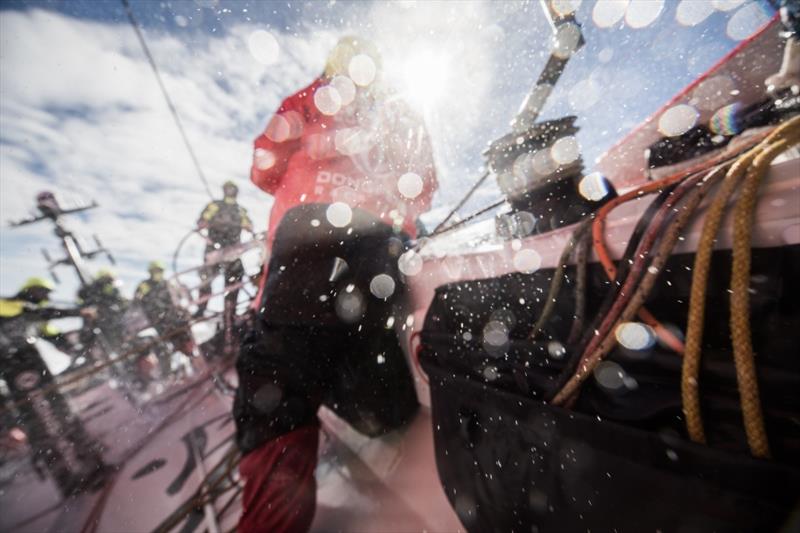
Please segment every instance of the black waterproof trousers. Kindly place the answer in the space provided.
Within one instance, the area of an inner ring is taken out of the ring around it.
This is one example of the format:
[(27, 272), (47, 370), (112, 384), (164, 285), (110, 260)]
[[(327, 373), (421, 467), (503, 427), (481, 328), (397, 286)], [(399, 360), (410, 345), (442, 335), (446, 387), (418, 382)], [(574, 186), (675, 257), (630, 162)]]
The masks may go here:
[(396, 265), (408, 239), (365, 210), (353, 209), (351, 222), (343, 227), (334, 227), (326, 218), (328, 204), (307, 204), (288, 210), (277, 230), (260, 307), (253, 329), (244, 337), (237, 365), (239, 385), (234, 405), (238, 444), (244, 453), (293, 430), (317, 423), (316, 412), (323, 403), (364, 434), (375, 436), (397, 428), (411, 419), (418, 406), (412, 378), (393, 325), (405, 321), (400, 305), (405, 286)]

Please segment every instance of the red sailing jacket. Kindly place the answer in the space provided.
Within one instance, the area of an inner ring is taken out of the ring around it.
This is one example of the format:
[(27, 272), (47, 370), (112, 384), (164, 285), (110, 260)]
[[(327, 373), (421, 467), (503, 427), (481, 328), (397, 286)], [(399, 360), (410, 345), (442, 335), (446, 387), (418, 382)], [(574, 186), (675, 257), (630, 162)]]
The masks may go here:
[(431, 146), (422, 121), (399, 99), (391, 95), (375, 98), (361, 89), (343, 106), (341, 96), (352, 97), (352, 84), (345, 80), (342, 92), (327, 86), (329, 80), (321, 78), (284, 101), (263, 132), (255, 140), (251, 179), (254, 184), (275, 197), (270, 217), (267, 242), (271, 246), (277, 226), (287, 210), (301, 203), (327, 203), (340, 202), (369, 211), (412, 237), (416, 236), (415, 219), (429, 208), (432, 195), (437, 186)]

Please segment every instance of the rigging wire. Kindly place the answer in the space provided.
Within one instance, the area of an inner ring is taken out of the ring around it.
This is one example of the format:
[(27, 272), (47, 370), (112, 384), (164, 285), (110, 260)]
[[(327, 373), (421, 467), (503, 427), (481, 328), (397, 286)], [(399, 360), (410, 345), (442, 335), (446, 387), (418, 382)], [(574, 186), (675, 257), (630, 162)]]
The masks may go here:
[(147, 45), (137, 20), (134, 16), (129, 0), (121, 0), (129, 21), (138, 39), (143, 51), (150, 65), (169, 110), (179, 131), (191, 159), (199, 177), (209, 197), (213, 199), (213, 195), (206, 177), (202, 170), (198, 159), (190, 143), (177, 110), (164, 84), (157, 66), (153, 57)]
[(574, 290), (575, 311), (570, 332), (568, 336), (567, 345), (571, 346), (576, 343), (584, 329), (584, 324), (586, 311), (587, 289), (587, 282), (589, 251), (591, 237), (587, 231), (578, 241), (575, 252), (576, 274), (576, 280)]
[(440, 229), (438, 227), (433, 232), (426, 236), (428, 238), (432, 238), (462, 226), (480, 216), (502, 205), (508, 201), (504, 198), (503, 198), (494, 202), (489, 205), (474, 212), (464, 218), (445, 227)]
[(433, 229), (432, 236), (455, 226), (445, 226), (447, 223), (457, 212), (471, 197), (475, 192), (485, 181), (491, 173), (487, 170), (473, 185), (471, 188), (441, 222)]
[(528, 339), (535, 340), (540, 331), (542, 331), (549, 320), (555, 308), (557, 297), (564, 279), (566, 267), (575, 247), (586, 235), (592, 220), (591, 215), (580, 223), (573, 233), (567, 244), (564, 248), (561, 255), (546, 297), (546, 303), (537, 321), (529, 334)]

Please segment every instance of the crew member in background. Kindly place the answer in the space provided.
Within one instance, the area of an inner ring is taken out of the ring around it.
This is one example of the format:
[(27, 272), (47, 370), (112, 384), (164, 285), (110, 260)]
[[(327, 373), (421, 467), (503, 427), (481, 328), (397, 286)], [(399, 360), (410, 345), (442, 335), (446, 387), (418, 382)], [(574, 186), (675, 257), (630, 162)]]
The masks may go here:
[(124, 316), (128, 306), (128, 302), (122, 295), (119, 289), (121, 284), (111, 270), (102, 269), (97, 272), (94, 280), (79, 289), (77, 295), (78, 301), (82, 306), (95, 308), (97, 312), (96, 316), (89, 319), (85, 322), (81, 337), (81, 343), (85, 346), (94, 346), (98, 343), (97, 329), (101, 333), (105, 342), (101, 343), (104, 351), (110, 350), (119, 353), (123, 350), (125, 339), (125, 325)]
[(66, 400), (55, 386), (55, 381), (34, 343), (47, 321), (69, 317), (93, 317), (95, 309), (59, 309), (45, 306), (53, 285), (43, 278), (30, 278), (13, 298), (0, 299), (0, 375), (10, 392), (11, 409), (16, 412), (16, 422), (26, 434), (32, 451), (32, 462), (38, 471), (45, 469), (50, 472), (63, 495), (69, 495), (95, 486), (103, 477), (106, 467), (102, 460), (98, 443), (89, 437), (80, 421), (72, 412)]
[[(198, 293), (198, 306), (195, 316), (199, 317), (203, 315), (208, 304), (208, 300), (212, 293), (211, 282), (221, 272), (224, 276), (226, 289), (241, 282), (244, 272), (240, 259), (226, 260), (213, 259), (213, 253), (241, 242), (241, 236), (243, 229), (252, 232), (252, 224), (245, 209), (237, 203), (238, 188), (233, 181), (226, 181), (223, 185), (223, 199), (210, 202), (202, 212), (197, 222), (197, 227), (207, 232), (206, 238), (207, 242), (204, 254), (204, 267), (200, 270), (201, 283)], [(238, 293), (238, 288), (226, 292), (224, 324), (233, 324)]]
[(37, 336), (47, 342), (66, 355), (70, 356), (72, 360), (71, 366), (75, 365), (75, 361), (80, 355), (80, 349), (69, 335), (73, 333), (79, 336), (80, 330), (64, 332), (49, 322), (45, 322), (40, 325)]
[[(195, 347), (190, 328), (190, 317), (186, 311), (175, 304), (170, 283), (164, 277), (165, 268), (161, 261), (152, 261), (148, 267), (149, 277), (137, 286), (134, 296), (134, 301), (140, 304), (151, 326), (155, 328), (162, 340), (171, 343), (177, 350), (189, 357), (195, 356)], [(162, 357), (160, 361), (162, 378), (166, 378), (170, 373), (170, 357)]]
[(257, 315), (253, 330), (245, 337), (237, 363), (240, 384), (234, 401), (237, 441), (244, 456), (239, 467), (245, 484), (239, 532), (308, 530), (316, 503), (316, 482), (313, 475), (317, 461), (319, 423), (315, 413), (323, 402), (363, 433), (374, 436), (401, 426), (412, 418), (418, 407), (412, 379), (392, 325), (405, 285), (397, 267), (409, 238), (415, 237), (415, 219), (428, 208), (437, 185), (430, 143), (422, 121), (380, 78), (381, 60), (373, 43), (354, 37), (345, 37), (331, 51), (324, 73), (307, 87), (285, 100), (256, 142), (250, 180), (274, 198), (267, 237), (271, 258), (254, 305)]

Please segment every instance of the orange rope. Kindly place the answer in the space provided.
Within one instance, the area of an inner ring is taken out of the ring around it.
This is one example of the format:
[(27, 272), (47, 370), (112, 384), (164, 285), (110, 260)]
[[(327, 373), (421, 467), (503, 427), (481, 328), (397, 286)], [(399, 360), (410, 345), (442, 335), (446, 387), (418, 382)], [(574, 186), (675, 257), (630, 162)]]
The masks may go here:
[[(613, 199), (599, 209), (596, 214), (592, 229), (593, 245), (595, 253), (603, 266), (609, 279), (613, 281), (616, 277), (617, 270), (610, 256), (604, 241), (605, 219), (610, 212), (623, 203), (650, 194), (660, 191), (687, 178), (691, 174), (708, 169), (722, 162), (730, 156), (722, 155), (682, 171), (653, 182), (648, 183)], [(639, 318), (654, 330), (660, 340), (678, 354), (682, 354), (685, 348), (684, 343), (668, 329), (659, 322), (646, 308), (642, 307), (638, 312)], [(747, 147), (754, 145), (769, 134), (769, 132), (754, 137)]]
[[(614, 199), (602, 207), (597, 213), (592, 228), (594, 250), (604, 268), (609, 279), (613, 281), (616, 277), (617, 271), (604, 242), (605, 218), (611, 210), (623, 203), (650, 193), (657, 192), (684, 179), (687, 174), (682, 174), (670, 176), (661, 180), (644, 185)], [(678, 354), (682, 354), (684, 350), (683, 342), (657, 320), (646, 308), (642, 307), (638, 313), (639, 318), (654, 330), (660, 339), (669, 347)]]

